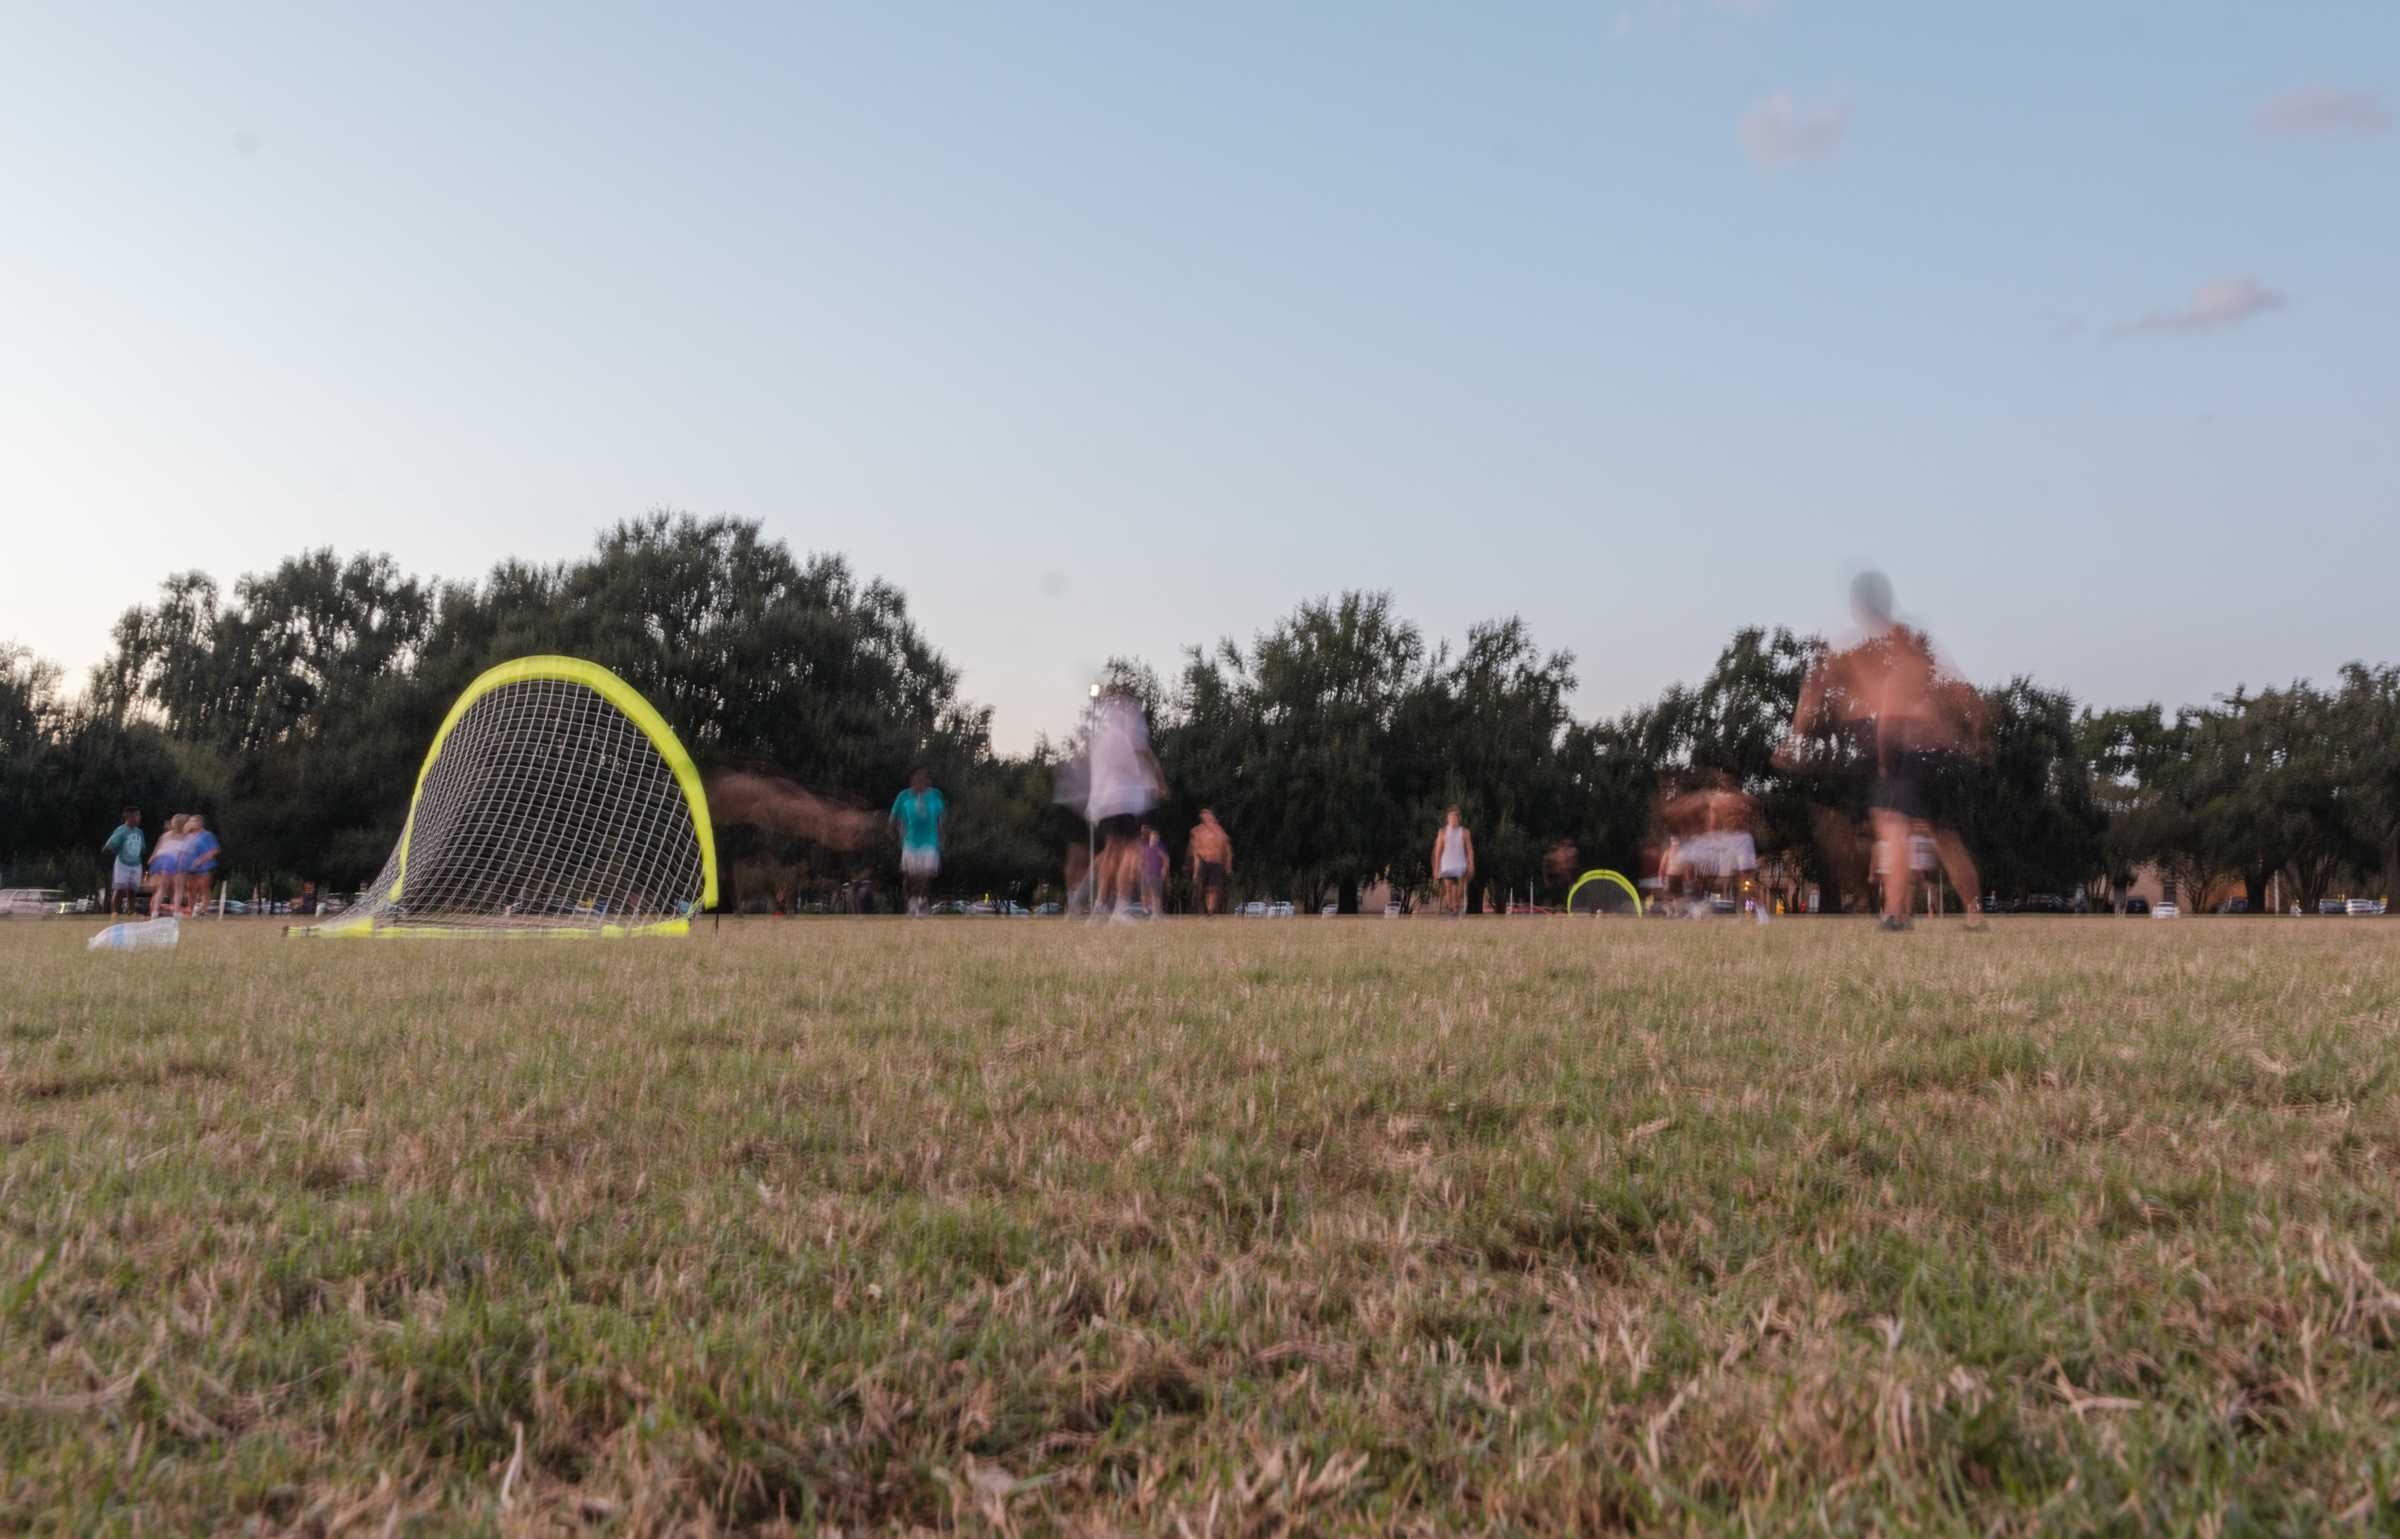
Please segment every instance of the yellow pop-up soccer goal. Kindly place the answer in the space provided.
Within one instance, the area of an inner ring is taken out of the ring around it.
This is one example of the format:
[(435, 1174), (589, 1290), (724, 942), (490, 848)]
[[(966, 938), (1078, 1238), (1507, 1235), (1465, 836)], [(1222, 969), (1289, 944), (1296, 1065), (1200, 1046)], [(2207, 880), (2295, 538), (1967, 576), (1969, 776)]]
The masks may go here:
[(378, 876), (346, 912), (290, 933), (321, 936), (531, 936), (598, 937), (686, 933), (691, 915), (716, 905), (717, 877), (713, 832), (699, 775), (672, 729), (638, 692), (611, 671), (581, 659), (539, 655), (500, 664), (473, 681), (442, 721), (416, 780), (402, 834)]

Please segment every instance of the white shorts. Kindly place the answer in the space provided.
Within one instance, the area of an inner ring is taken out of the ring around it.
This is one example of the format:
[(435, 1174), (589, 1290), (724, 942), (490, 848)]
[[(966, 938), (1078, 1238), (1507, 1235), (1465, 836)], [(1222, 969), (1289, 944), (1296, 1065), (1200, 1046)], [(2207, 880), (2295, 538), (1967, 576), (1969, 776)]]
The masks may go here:
[(131, 891), (140, 889), (142, 874), (140, 866), (119, 861), (114, 863), (112, 875), (112, 891)]
[(938, 848), (927, 847), (923, 848), (903, 848), (900, 863), (904, 876), (930, 878), (938, 873), (940, 860)]
[(1446, 860), (1439, 875), (1442, 880), (1460, 880), (1465, 878), (1468, 869), (1463, 861), (1451, 862)]
[(1758, 863), (1753, 835), (1739, 831), (1721, 831), (1703, 834), (1683, 843), (1678, 852), (1678, 862), (1682, 870), (1706, 876), (1723, 877), (1756, 869)]

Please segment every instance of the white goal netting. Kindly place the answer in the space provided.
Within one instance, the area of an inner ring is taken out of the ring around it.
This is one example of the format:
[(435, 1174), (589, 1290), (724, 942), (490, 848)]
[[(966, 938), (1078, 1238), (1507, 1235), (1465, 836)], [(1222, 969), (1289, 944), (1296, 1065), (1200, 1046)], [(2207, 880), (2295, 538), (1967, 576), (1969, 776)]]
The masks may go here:
[(424, 763), (401, 838), (376, 879), (350, 908), (307, 929), (316, 934), (604, 935), (683, 932), (691, 914), (715, 902), (712, 836), (697, 776), (671, 731), (629, 686), (597, 666), (570, 659), (525, 659), (487, 672), (455, 706)]

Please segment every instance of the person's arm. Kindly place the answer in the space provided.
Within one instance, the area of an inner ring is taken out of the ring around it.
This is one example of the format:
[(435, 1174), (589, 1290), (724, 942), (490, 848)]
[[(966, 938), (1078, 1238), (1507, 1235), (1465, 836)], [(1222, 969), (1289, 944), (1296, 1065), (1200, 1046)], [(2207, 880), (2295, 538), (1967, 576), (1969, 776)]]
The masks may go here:
[(1791, 768), (1799, 762), (1798, 746), (1822, 710), (1826, 687), (1824, 666), (1811, 669), (1804, 683), (1794, 714), (1783, 741), (1778, 744), (1771, 757), (1771, 762), (1778, 767)]

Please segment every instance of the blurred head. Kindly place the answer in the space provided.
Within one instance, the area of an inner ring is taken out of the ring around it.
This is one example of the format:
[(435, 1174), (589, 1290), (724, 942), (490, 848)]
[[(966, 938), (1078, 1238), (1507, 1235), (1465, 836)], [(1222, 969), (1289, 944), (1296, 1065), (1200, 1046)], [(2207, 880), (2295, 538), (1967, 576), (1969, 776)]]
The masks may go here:
[(204, 830), (204, 821), (202, 815), (195, 813), (187, 817), (187, 830), (193, 832), (199, 832)]
[(1457, 826), (1461, 820), (1461, 808), (1454, 804), (1446, 808), (1445, 821), (1448, 826)]
[(1870, 569), (1859, 574), (1851, 583), (1851, 601), (1853, 614), (1861, 625), (1880, 629), (1890, 627), (1893, 617), (1893, 589), (1889, 578), (1879, 571)]
[(1217, 824), (1217, 817), (1211, 808), (1204, 807), (1200, 811), (1199, 815), (1202, 822), (1212, 825)]
[(141, 820), (141, 815), (138, 809), (131, 806), (122, 809), (122, 821), (128, 826), (138, 826)]
[(926, 767), (921, 765), (911, 769), (909, 783), (912, 789), (922, 792), (930, 788), (931, 782), (930, 770)]

